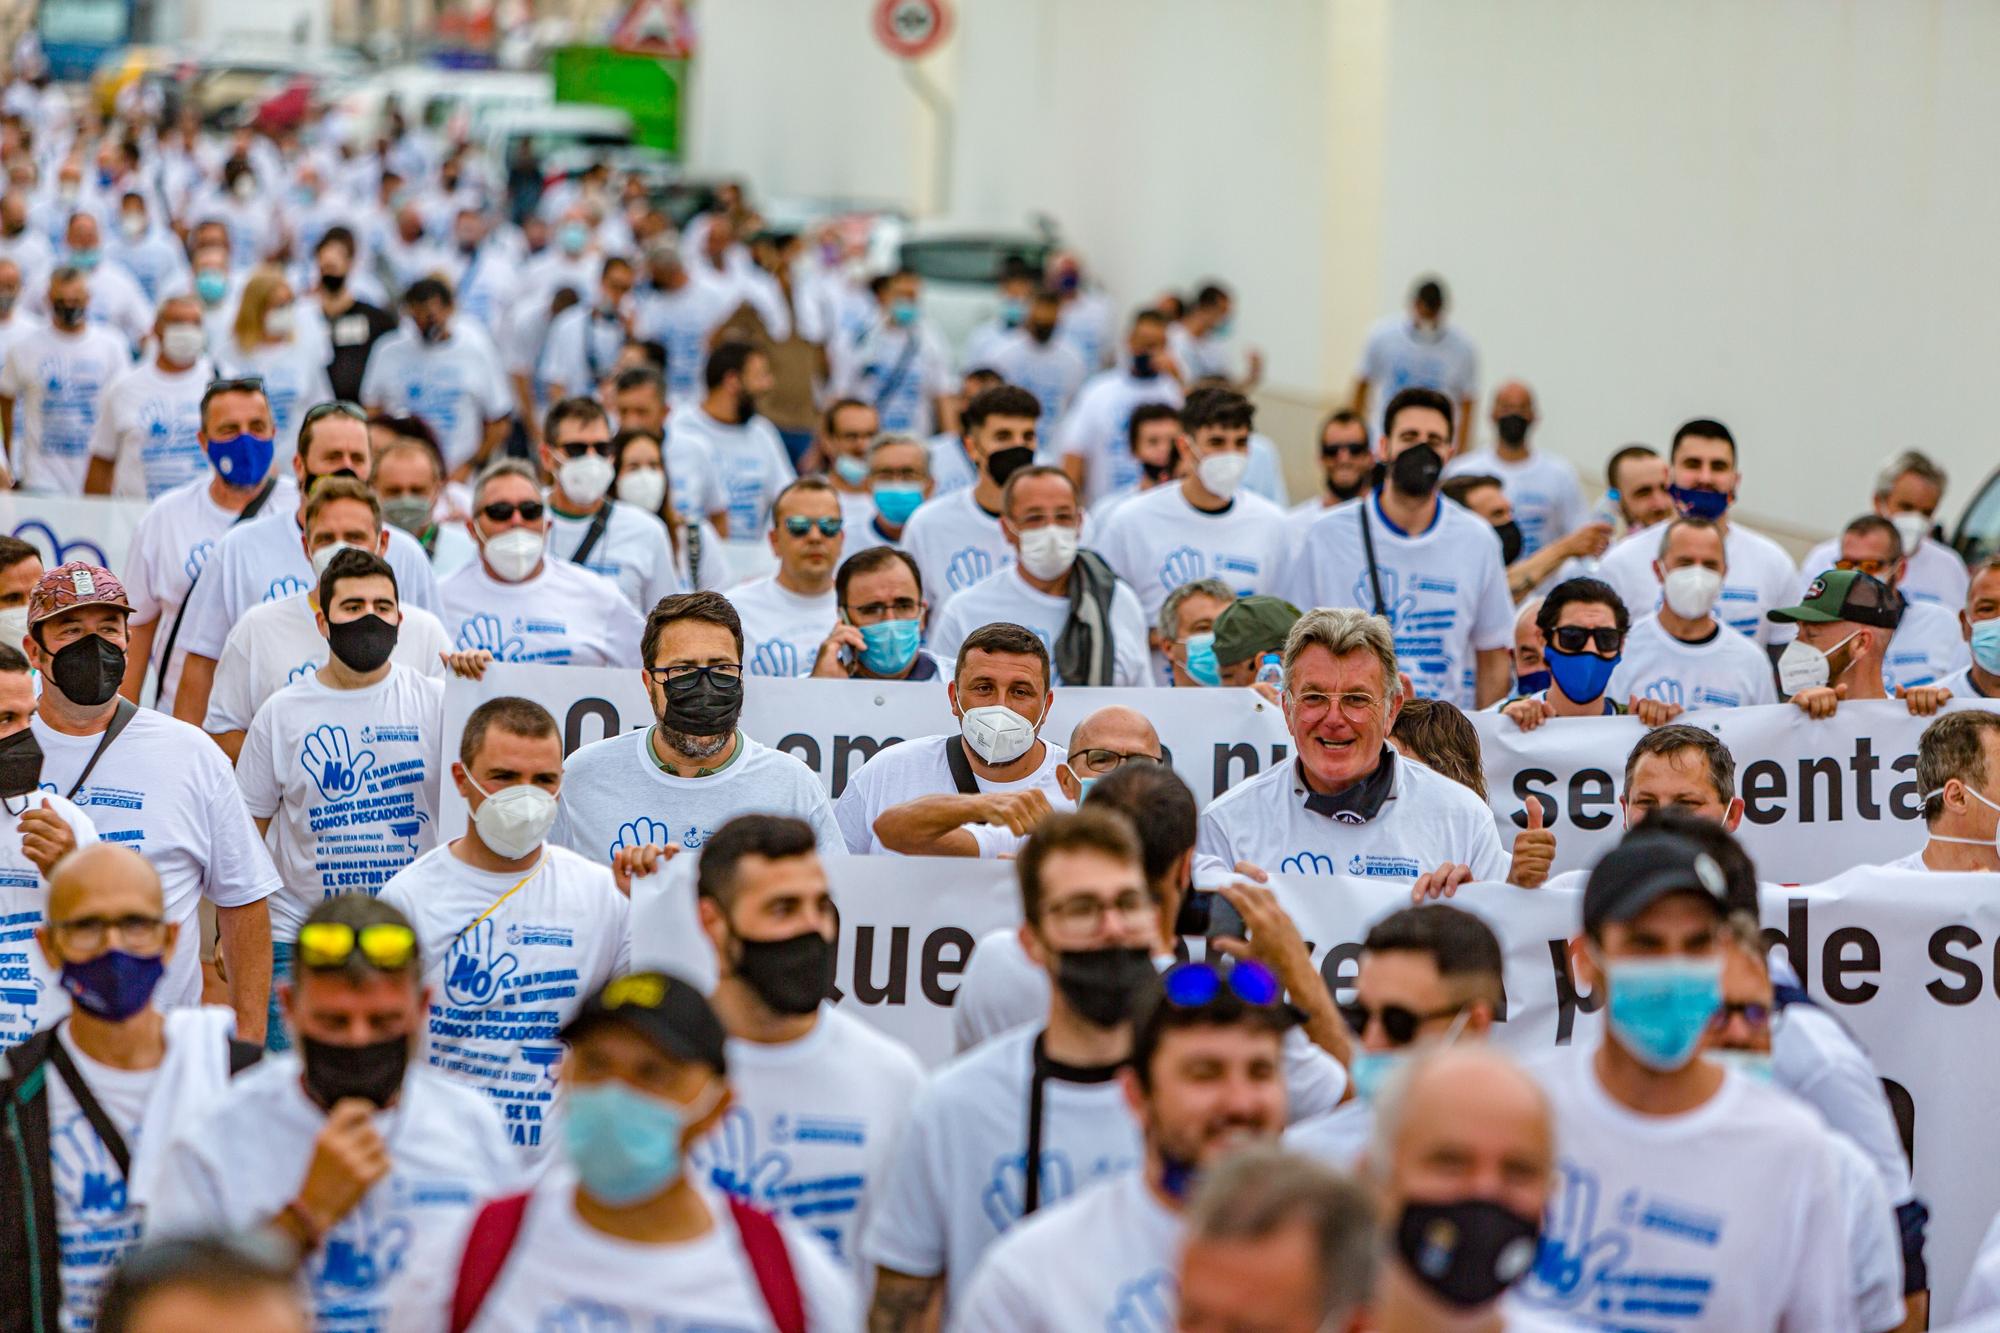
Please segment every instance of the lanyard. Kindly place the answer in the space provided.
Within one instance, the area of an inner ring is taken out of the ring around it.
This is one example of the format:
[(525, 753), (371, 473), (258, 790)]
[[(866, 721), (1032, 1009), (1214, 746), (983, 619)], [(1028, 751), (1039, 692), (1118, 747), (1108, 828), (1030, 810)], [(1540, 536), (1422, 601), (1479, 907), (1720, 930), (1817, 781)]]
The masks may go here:
[(1059, 1064), (1048, 1057), (1045, 1049), (1046, 1035), (1045, 1031), (1036, 1035), (1032, 1050), (1032, 1068), (1028, 1104), (1026, 1149), (1024, 1159), (1023, 1218), (1036, 1212), (1041, 1202), (1040, 1166), (1042, 1157), (1045, 1083), (1051, 1078), (1067, 1082), (1088, 1084), (1108, 1082), (1117, 1076), (1120, 1065), (1086, 1068)]
[(453, 945), (490, 916), (510, 897), (536, 876), (547, 862), (548, 858), (546, 848), (543, 855), (524, 876), (497, 898), (482, 912), (453, 936)]

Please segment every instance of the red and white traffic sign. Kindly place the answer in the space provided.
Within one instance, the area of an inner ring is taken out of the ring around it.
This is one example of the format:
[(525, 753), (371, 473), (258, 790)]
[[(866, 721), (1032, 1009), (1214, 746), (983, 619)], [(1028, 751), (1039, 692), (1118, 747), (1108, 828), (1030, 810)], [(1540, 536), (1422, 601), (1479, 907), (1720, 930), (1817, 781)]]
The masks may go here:
[(917, 59), (935, 49), (950, 34), (951, 16), (946, 0), (879, 0), (874, 13), (874, 31), (879, 41), (894, 56), (908, 60)]
[(692, 52), (692, 29), (681, 0), (633, 0), (609, 37), (609, 46), (622, 51), (674, 58), (686, 58)]

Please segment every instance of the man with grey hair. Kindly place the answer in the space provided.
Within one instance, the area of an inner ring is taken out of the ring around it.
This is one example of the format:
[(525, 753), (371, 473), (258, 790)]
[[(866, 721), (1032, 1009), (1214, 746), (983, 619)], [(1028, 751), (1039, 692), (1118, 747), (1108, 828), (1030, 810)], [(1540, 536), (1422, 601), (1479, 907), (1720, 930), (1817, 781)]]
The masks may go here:
[[(1931, 538), (1930, 533), (1948, 481), (1945, 471), (1925, 453), (1910, 448), (1893, 455), (1876, 476), (1872, 499), (1872, 512), (1895, 525), (1908, 566), (1897, 587), (1911, 601), (1934, 603), (1954, 611), (1964, 603), (1969, 577), (1964, 562), (1954, 551)], [(1811, 550), (1800, 567), (1807, 572), (1833, 568), (1840, 555), (1841, 536), (1837, 535)]]
[(1886, 864), (1885, 868), (1948, 872), (2000, 872), (2000, 714), (1980, 708), (1944, 714), (1928, 725), (1919, 740), (1916, 775), (1929, 837), (1924, 847)]
[(1285, 645), (1283, 709), (1295, 756), (1216, 798), (1202, 814), (1197, 850), (1207, 866), (1249, 864), (1263, 871), (1298, 876), (1344, 874), (1408, 883), (1418, 893), (1441, 891), (1472, 880), (1504, 880), (1510, 868), (1490, 811), (1469, 789), (1421, 765), (1400, 760), (1386, 740), (1410, 687), (1399, 671), (1387, 621), (1357, 609), (1321, 607), (1300, 617)]
[(1364, 1312), (1374, 1285), (1377, 1237), (1372, 1205), (1363, 1187), (1312, 1159), (1268, 1144), (1239, 1149), (1205, 1176), (1189, 1203), (1177, 1277), (1179, 1292), (1178, 1333), (1238, 1333), (1248, 1327), (1263, 1333), (1353, 1333), (1364, 1326)]
[(638, 666), (643, 621), (616, 583), (571, 562), (547, 558), (549, 519), (538, 476), (526, 462), (505, 457), (487, 466), (475, 481), (470, 526), (479, 547), (479, 558), (438, 583), (439, 616), (456, 649), (447, 660), (455, 672), (477, 679), (493, 660), (557, 665)]
[(1177, 687), (1216, 686), (1221, 684), (1219, 663), (1214, 654), (1214, 626), (1217, 618), (1237, 596), (1221, 579), (1205, 578), (1183, 583), (1168, 594), (1161, 605), (1153, 632), (1153, 648), (1166, 661), (1169, 685)]

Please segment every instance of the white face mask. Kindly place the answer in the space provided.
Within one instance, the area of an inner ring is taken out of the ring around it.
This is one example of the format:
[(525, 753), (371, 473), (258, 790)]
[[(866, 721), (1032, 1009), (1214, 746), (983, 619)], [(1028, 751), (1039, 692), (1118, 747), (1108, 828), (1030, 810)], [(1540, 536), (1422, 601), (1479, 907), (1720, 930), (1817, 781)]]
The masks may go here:
[(591, 451), (579, 457), (565, 459), (556, 470), (557, 480), (565, 495), (582, 505), (593, 505), (608, 492), (615, 473), (615, 465), (606, 457)]
[(148, 228), (144, 214), (121, 214), (120, 221), (121, 232), (128, 240), (135, 241), (142, 237)]
[(1803, 690), (1827, 685), (1830, 678), (1830, 656), (1857, 636), (1850, 635), (1829, 649), (1823, 651), (1800, 640), (1794, 640), (1782, 653), (1778, 663), (1780, 690), (1787, 696), (1795, 695)]
[(1722, 576), (1715, 571), (1699, 566), (1685, 566), (1668, 572), (1663, 581), (1664, 601), (1677, 616), (1697, 621), (1707, 616), (1718, 599), (1722, 586)]
[(189, 366), (201, 356), (205, 349), (205, 334), (201, 325), (182, 322), (166, 325), (161, 336), (161, 348), (168, 360)]
[(985, 763), (1004, 766), (1026, 754), (1036, 740), (1037, 725), (1006, 706), (992, 705), (967, 710), (961, 716), (961, 732), (966, 743)]
[(327, 568), (338, 553), (344, 550), (359, 549), (343, 542), (334, 542), (315, 550), (311, 556), (311, 564), (316, 580), (323, 576)]
[(652, 512), (658, 512), (664, 501), (667, 488), (667, 478), (663, 469), (649, 467), (636, 469), (625, 474), (617, 483), (618, 497), (626, 502)]
[(1198, 480), (1210, 493), (1226, 500), (1232, 498), (1242, 483), (1249, 461), (1247, 453), (1226, 450), (1207, 455), (1200, 460), (1196, 469)]
[(1930, 519), (1922, 513), (1915, 511), (1899, 513), (1891, 517), (1890, 521), (1897, 531), (1902, 542), (1903, 554), (1906, 558), (1913, 556), (1928, 534), (1931, 524)]
[(531, 529), (515, 527), (484, 541), (483, 554), (496, 576), (507, 582), (514, 583), (528, 579), (540, 565), (546, 546), (546, 535)]
[(1050, 524), (1020, 533), (1019, 542), (1019, 560), (1025, 570), (1038, 579), (1053, 580), (1067, 572), (1075, 561), (1079, 538), (1078, 529)]
[(544, 841), (558, 814), (557, 799), (542, 788), (529, 784), (510, 786), (489, 794), (468, 776), (467, 782), (486, 799), (473, 814), (473, 824), (482, 842), (498, 856), (512, 860), (523, 858)]
[(24, 605), (0, 610), (0, 642), (17, 651), (23, 651), (22, 644), (28, 633), (28, 608)]
[(294, 332), (296, 325), (295, 311), (289, 306), (278, 306), (266, 311), (264, 323), (267, 336), (280, 339), (289, 338)]
[[(1931, 834), (1929, 840), (1979, 846), (1991, 846), (2000, 855), (2000, 822), (1996, 822), (1994, 835), (1990, 838), (1970, 838)], [(1984, 805), (2000, 813), (2000, 806), (1967, 784), (1965, 788), (1968, 794)], [(1920, 804), (1926, 804), (1932, 795), (1942, 796), (1942, 791), (1920, 795)], [(5, 627), (7, 612), (0, 612), (0, 627)], [(15, 639), (9, 638), (9, 644), (16, 643)]]

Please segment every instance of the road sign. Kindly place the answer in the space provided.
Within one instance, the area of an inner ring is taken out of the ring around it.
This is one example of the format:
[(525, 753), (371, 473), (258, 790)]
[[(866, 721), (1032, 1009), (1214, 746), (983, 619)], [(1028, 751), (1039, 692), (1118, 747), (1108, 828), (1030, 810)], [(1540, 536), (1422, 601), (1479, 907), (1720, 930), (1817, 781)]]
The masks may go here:
[(685, 59), (692, 53), (692, 29), (680, 0), (632, 0), (613, 31), (607, 45), (624, 52)]
[(891, 54), (904, 60), (914, 60), (933, 51), (950, 33), (951, 17), (946, 0), (879, 0), (874, 13), (874, 30), (878, 39)]

